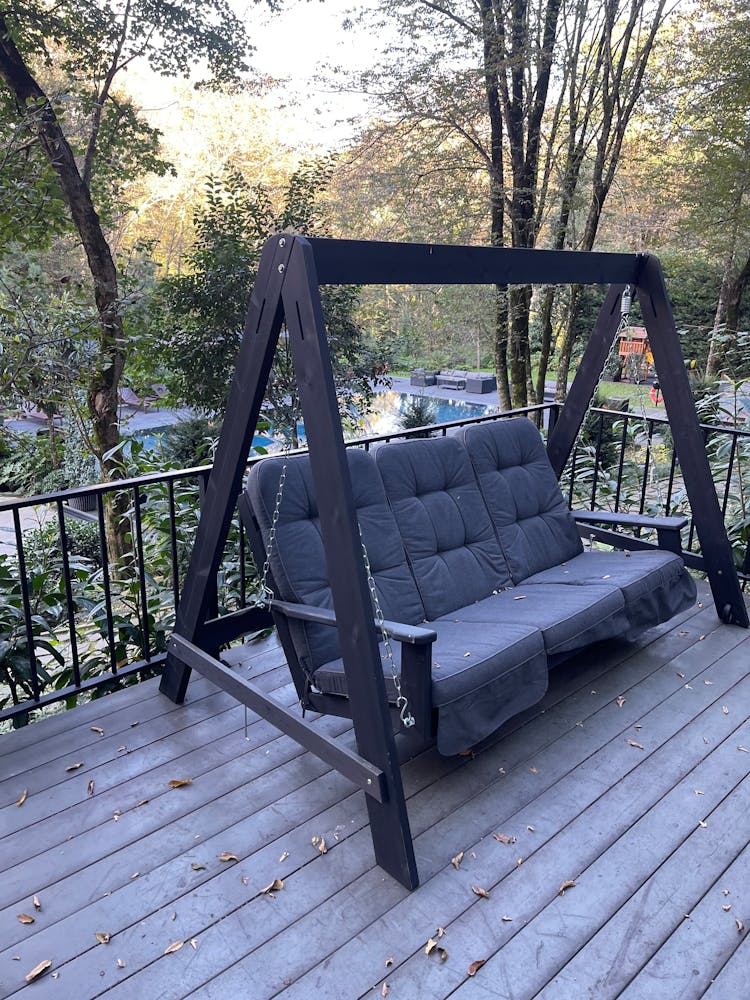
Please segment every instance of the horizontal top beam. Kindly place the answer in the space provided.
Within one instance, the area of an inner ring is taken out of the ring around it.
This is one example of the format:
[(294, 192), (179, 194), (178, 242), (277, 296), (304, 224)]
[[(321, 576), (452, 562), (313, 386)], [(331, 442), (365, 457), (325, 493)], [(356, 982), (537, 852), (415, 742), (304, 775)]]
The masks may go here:
[(319, 284), (618, 284), (635, 283), (645, 255), (635, 254), (422, 244), (413, 244), (310, 238)]

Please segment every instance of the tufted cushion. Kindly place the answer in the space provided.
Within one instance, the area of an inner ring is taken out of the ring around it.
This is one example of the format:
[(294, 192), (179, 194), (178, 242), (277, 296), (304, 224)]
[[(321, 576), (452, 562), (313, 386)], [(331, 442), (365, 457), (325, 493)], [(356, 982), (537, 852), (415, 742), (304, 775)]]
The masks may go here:
[(582, 544), (573, 518), (563, 498), (538, 430), (528, 418), (498, 420), (468, 427), (464, 431), (463, 438), (513, 578), (516, 585), (531, 575), (572, 558), (582, 551)]
[(395, 443), (378, 449), (375, 458), (408, 556), (427, 617), (431, 620), (487, 596), (510, 583), (510, 575), (465, 450), (456, 438), (434, 438)]
[[(288, 458), (275, 544), (271, 556), (271, 570), (281, 598), (331, 609), (333, 605), (309, 458), (306, 454)], [(360, 449), (348, 449), (347, 454), (357, 515), (367, 549), (384, 617), (407, 624), (419, 624), (426, 616), (407, 562), (395, 521), (386, 500), (381, 479), (372, 456)], [(254, 464), (248, 476), (247, 493), (267, 547), (283, 459), (272, 456)], [(337, 628), (289, 621), (295, 647), (305, 669), (311, 673), (321, 664), (340, 657)]]
[(644, 630), (669, 619), (694, 603), (697, 595), (695, 582), (686, 570), (681, 559), (673, 553), (660, 551), (640, 551), (630, 552), (597, 550), (583, 553), (566, 562), (533, 575), (525, 581), (525, 585), (560, 583), (582, 586), (593, 584), (617, 585), (623, 593), (628, 621), (628, 638), (637, 638)]
[[(438, 637), (433, 646), (432, 703), (438, 712), (437, 739), (438, 750), (445, 755), (455, 754), (487, 737), (508, 719), (539, 701), (547, 689), (547, 661), (541, 634), (534, 626), (505, 624), (484, 625), (481, 629), (448, 621), (432, 623)], [(316, 682), (325, 692), (343, 695), (347, 692), (343, 661), (338, 659), (321, 667), (316, 674)], [(395, 690), (389, 671), (384, 664), (386, 689), (391, 700), (395, 700)], [(400, 643), (392, 643), (396, 669), (400, 670)]]
[(627, 631), (627, 624), (622, 593), (618, 587), (604, 582), (598, 585), (591, 584), (578, 587), (561, 584), (526, 584), (492, 596), (446, 615), (444, 620), (485, 626), (510, 624), (532, 626), (541, 630), (548, 657), (555, 659), (568, 655), (594, 642), (621, 636)]

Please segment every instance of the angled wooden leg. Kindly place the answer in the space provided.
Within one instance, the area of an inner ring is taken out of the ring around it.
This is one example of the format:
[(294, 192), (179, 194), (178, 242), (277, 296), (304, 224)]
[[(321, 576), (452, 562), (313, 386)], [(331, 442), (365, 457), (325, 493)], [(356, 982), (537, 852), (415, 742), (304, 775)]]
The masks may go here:
[[(253, 435), (258, 419), (283, 319), (281, 292), (292, 242), (290, 238), (282, 241), (275, 239), (268, 242), (263, 252), (257, 281), (253, 292), (243, 339), (212, 471), (205, 491), (198, 528), (177, 616), (175, 632), (191, 642), (200, 643), (200, 629), (208, 617), (213, 585), (222, 557)], [(190, 676), (190, 667), (169, 653), (160, 684), (160, 691), (179, 704), (184, 700)]]

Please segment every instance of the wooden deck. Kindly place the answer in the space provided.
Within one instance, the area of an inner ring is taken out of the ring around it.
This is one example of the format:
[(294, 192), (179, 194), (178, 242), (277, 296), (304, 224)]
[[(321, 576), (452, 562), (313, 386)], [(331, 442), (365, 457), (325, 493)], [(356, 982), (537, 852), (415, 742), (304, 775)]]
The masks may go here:
[[(250, 716), (245, 741), (243, 709), (195, 675), (184, 707), (175, 707), (150, 681), (0, 738), (0, 994), (84, 1000), (105, 995), (113, 1000), (296, 998), (516, 998), (741, 999), (750, 995), (750, 634), (719, 624), (706, 592), (699, 607), (633, 645), (610, 643), (557, 670), (543, 704), (508, 726), (490, 748), (472, 758), (443, 759), (431, 750), (403, 766), (422, 885), (411, 895), (374, 865), (363, 795), (266, 723)], [(287, 705), (295, 700), (278, 648), (269, 642), (250, 648), (245, 670)], [(23, 977), (44, 959), (52, 966), (29, 987)], [(317, 723), (350, 739), (345, 721), (328, 719)], [(278, 878), (284, 888), (264, 892)]]

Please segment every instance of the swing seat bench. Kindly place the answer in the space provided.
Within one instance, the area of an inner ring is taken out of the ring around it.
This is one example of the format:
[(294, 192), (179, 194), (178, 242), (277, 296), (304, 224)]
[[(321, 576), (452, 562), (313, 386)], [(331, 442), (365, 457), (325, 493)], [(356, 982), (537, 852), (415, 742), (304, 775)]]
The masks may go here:
[[(604, 533), (635, 551), (583, 551), (578, 522), (565, 503), (537, 428), (524, 417), (471, 425), (457, 436), (388, 443), (370, 453), (350, 448), (347, 453), (355, 507), (374, 582), (392, 644), (393, 666), (381, 647), (386, 692), (391, 705), (397, 700), (393, 669), (422, 734), (436, 739), (439, 752), (452, 755), (486, 738), (511, 717), (538, 702), (546, 691), (549, 669), (594, 643), (609, 639), (631, 639), (693, 604), (697, 590), (677, 551), (684, 518), (644, 518), (633, 515), (581, 514), (580, 527), (586, 533), (602, 521)], [(306, 454), (288, 458), (282, 504), (275, 504), (283, 460), (273, 456), (256, 463), (250, 472), (241, 509), (257, 558), (264, 561), (274, 515), (278, 518), (269, 562), (276, 600), (270, 606), (303, 706), (347, 716), (346, 674), (340, 651), (310, 463)], [(661, 548), (649, 547), (639, 538), (612, 534), (613, 525), (656, 528)]]

